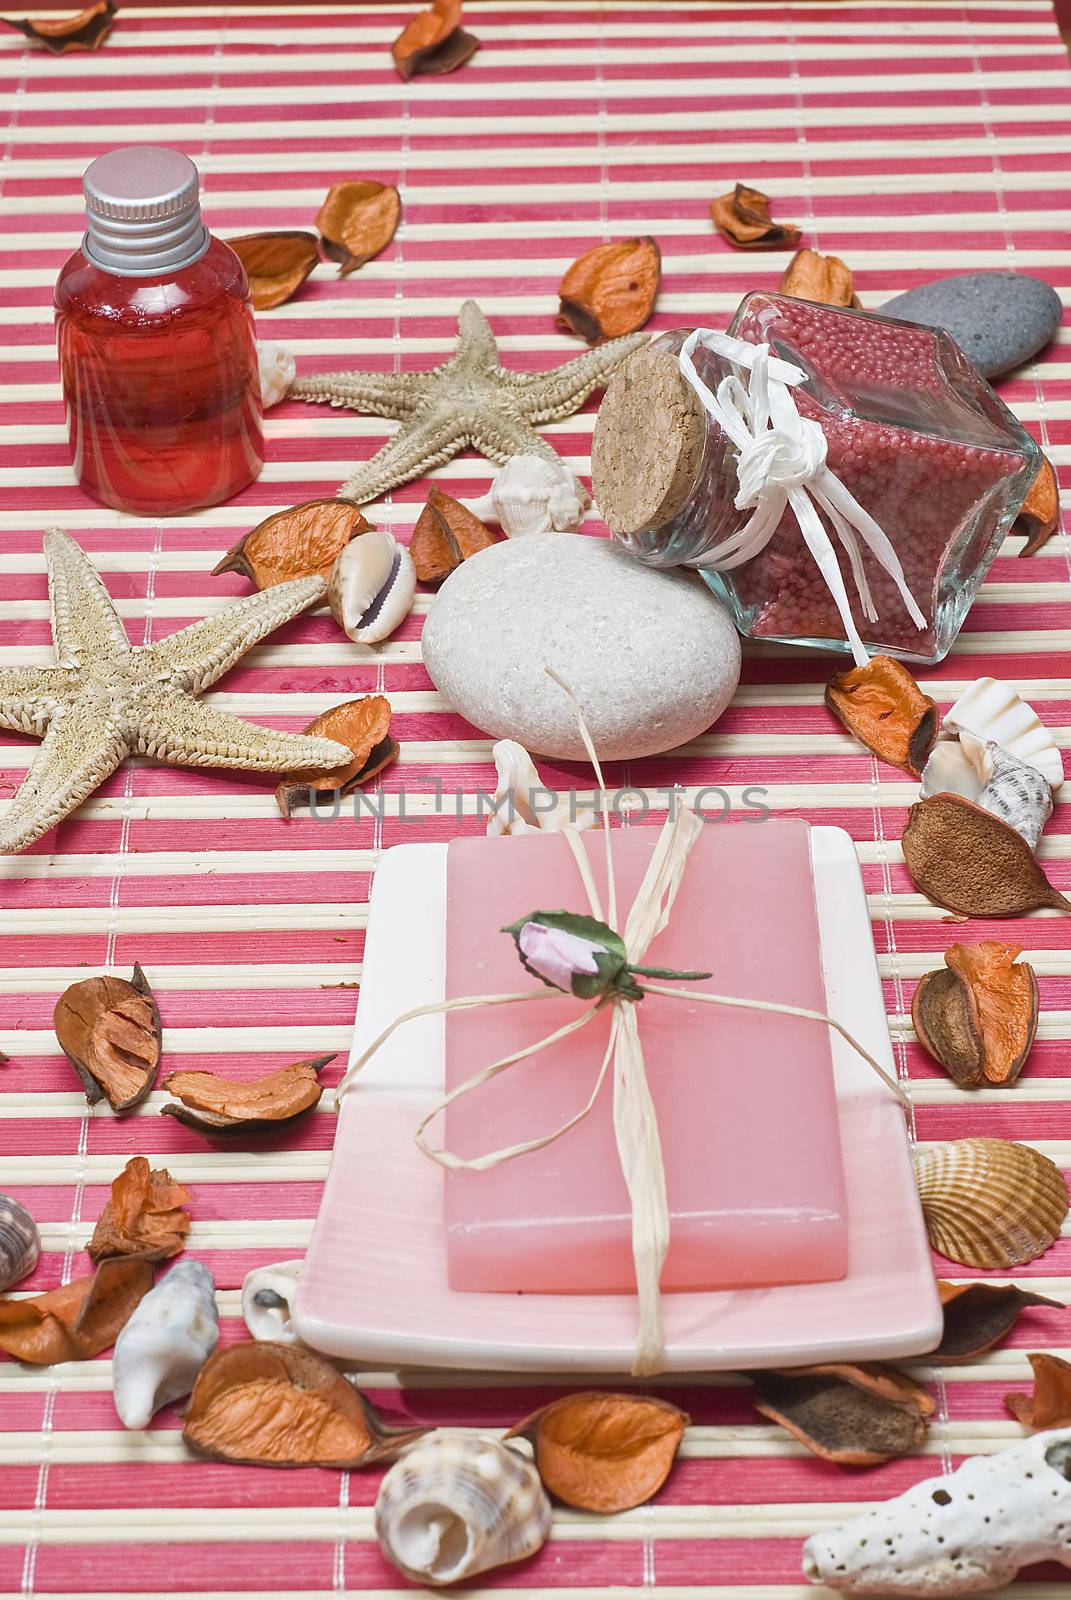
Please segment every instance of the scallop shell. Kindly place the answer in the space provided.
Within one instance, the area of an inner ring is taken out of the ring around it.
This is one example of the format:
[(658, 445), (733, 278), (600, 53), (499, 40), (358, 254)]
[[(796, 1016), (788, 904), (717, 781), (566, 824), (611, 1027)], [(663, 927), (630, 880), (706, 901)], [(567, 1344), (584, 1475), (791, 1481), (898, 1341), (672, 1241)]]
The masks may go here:
[(37, 1225), (28, 1210), (19, 1202), (7, 1194), (0, 1194), (0, 1291), (6, 1290), (30, 1274), (36, 1265), (40, 1252), (40, 1240)]
[(253, 1340), (297, 1344), (302, 1343), (291, 1321), (292, 1308), (302, 1265), (302, 1257), (254, 1269), (246, 1275), (242, 1287), (242, 1314)]
[(1004, 1269), (1025, 1264), (1040, 1256), (1058, 1237), (1069, 1206), (1067, 1184), (1054, 1163), (1031, 1147), (1012, 1141), (988, 1138), (968, 1138), (917, 1147), (915, 1154), (915, 1172), (930, 1244), (950, 1260), (975, 1268)]
[(961, 733), (966, 730), (985, 742), (992, 742), (1011, 755), (1042, 773), (1054, 791), (1059, 788), (1064, 778), (1062, 758), (1052, 734), (1041, 722), (1031, 706), (1022, 700), (1010, 685), (989, 676), (974, 680), (951, 707), (943, 722), (944, 730)]
[(262, 408), (266, 411), (281, 401), (287, 393), (296, 375), (296, 361), (293, 355), (283, 347), (270, 341), (257, 341), (257, 354)]
[(398, 544), (389, 531), (371, 528), (345, 545), (336, 559), (329, 584), (328, 601), (335, 620), (350, 639), (363, 644), (379, 643), (395, 631), (412, 609), (416, 588), (416, 574), (408, 548)]
[(576, 532), (591, 506), (591, 498), (581, 482), (565, 463), (533, 454), (525, 454), (508, 459), (494, 479), (487, 494), (476, 501), (467, 502), (468, 508), (479, 518), (497, 523), (509, 537), (558, 532)]
[(986, 744), (971, 734), (965, 732), (958, 739), (941, 737), (934, 745), (921, 775), (921, 794), (924, 799), (936, 793), (956, 793), (974, 802), (978, 801), (986, 782), (992, 773), (992, 761)]
[(496, 765), (497, 783), (485, 832), (492, 837), (548, 831), (559, 831), (567, 827), (582, 831), (595, 825), (596, 816), (592, 805), (580, 806), (575, 791), (558, 792), (544, 786), (529, 752), (514, 740), (500, 740), (493, 747), (492, 754)]
[(436, 1432), (417, 1443), (398, 1460), (383, 1479), (375, 1505), (375, 1528), (383, 1554), (407, 1577), (418, 1584), (437, 1586), (455, 1583), (534, 1554), (547, 1540), (551, 1524), (551, 1507), (534, 1465), (526, 1456), (495, 1439)]
[(143, 1429), (159, 1409), (191, 1392), (197, 1375), (220, 1339), (213, 1278), (201, 1262), (186, 1259), (170, 1269), (142, 1299), (116, 1339), (111, 1366), (115, 1407), (121, 1421), (127, 1429)]
[(978, 797), (978, 804), (1016, 829), (1032, 849), (1036, 850), (1044, 826), (1053, 811), (1053, 796), (1051, 787), (1040, 771), (991, 743), (985, 748), (992, 771)]

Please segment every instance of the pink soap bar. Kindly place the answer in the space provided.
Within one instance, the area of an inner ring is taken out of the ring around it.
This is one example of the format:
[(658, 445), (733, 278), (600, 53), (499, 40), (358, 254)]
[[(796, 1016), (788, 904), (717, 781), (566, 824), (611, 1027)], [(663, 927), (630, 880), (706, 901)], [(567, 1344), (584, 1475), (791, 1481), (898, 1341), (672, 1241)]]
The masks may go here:
[[(817, 1023), (648, 995), (640, 1004), (640, 1030), (665, 1160), (672, 1240), (662, 1280), (664, 1289), (711, 1289), (839, 1279), (847, 1271), (846, 1203), (828, 1030)], [(445, 1208), (449, 1285), (463, 1291), (628, 1292), (634, 1288), (628, 1203), (613, 1132), (610, 1079), (589, 1118), (551, 1145), (484, 1172), (447, 1172)], [(651, 945), (645, 964), (713, 971), (694, 988), (826, 1010), (807, 823), (787, 819), (705, 827), (690, 856), (669, 927)], [(561, 834), (454, 840), (448, 850), (447, 995), (509, 993), (538, 983), (521, 966), (505, 925), (537, 910), (588, 910), (574, 860)], [(466, 1158), (546, 1133), (580, 1109), (591, 1091), (606, 1042), (609, 1018), (600, 1014), (574, 1035), (451, 1104), (445, 1115), (445, 1146)], [(491, 1062), (547, 1034), (577, 1015), (584, 1003), (564, 994), (542, 1003), (453, 1013), (446, 1018), (446, 1083), (451, 1089)], [(638, 826), (612, 834), (621, 926), (659, 835), (654, 826)], [(582, 835), (601, 892), (605, 894), (604, 843), (600, 832)]]

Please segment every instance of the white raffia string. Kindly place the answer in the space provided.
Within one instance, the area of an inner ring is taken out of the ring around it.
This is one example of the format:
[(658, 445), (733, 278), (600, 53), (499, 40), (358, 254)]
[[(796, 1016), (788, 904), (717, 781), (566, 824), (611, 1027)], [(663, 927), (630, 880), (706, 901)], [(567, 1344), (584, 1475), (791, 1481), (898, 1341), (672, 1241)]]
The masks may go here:
[[(424, 1155), (449, 1170), (483, 1171), (550, 1145), (584, 1120), (594, 1109), (611, 1066), (613, 1071), (613, 1120), (618, 1153), (631, 1207), (632, 1250), (638, 1303), (638, 1325), (633, 1375), (650, 1376), (662, 1370), (664, 1348), (659, 1281), (670, 1239), (670, 1220), (657, 1118), (647, 1079), (636, 1002), (612, 991), (554, 1032), (491, 1063), (444, 1095), (420, 1121), (413, 1137)], [(450, 1104), (584, 1027), (606, 1004), (611, 1006), (609, 1039), (588, 1099), (578, 1111), (550, 1132), (469, 1159), (428, 1143), (426, 1129)], [(629, 965), (640, 965), (652, 941), (667, 927), (689, 853), (705, 824), (684, 804), (672, 804), (627, 919), (623, 935)], [(598, 781), (607, 868), (607, 910), (605, 917), (586, 851), (575, 829), (560, 830), (576, 862), (592, 916), (617, 930), (616, 888), (606, 786), (590, 734), (573, 690), (549, 667), (546, 672), (571, 697), (582, 739)], [(899, 1084), (843, 1025), (827, 1014), (795, 1006), (657, 985), (644, 980), (645, 992), (675, 999), (791, 1016), (824, 1024), (841, 1036), (879, 1076), (907, 1110), (911, 1107)], [(402, 1025), (417, 1018), (475, 1008), (560, 999), (563, 991), (545, 988), (497, 995), (457, 997), (418, 1007), (397, 1016), (352, 1063), (336, 1089), (336, 1106), (366, 1064)]]
[[(864, 665), (869, 658), (852, 615), (850, 601), (835, 551), (818, 510), (824, 511), (847, 555), (863, 612), (871, 624), (879, 620), (863, 565), (860, 538), (895, 583), (910, 618), (922, 630), (927, 622), (908, 588), (899, 558), (887, 535), (826, 464), (827, 440), (819, 422), (801, 417), (790, 390), (808, 377), (797, 365), (772, 357), (768, 343), (753, 344), (707, 328), (697, 328), (687, 337), (678, 357), (681, 371), (706, 410), (738, 450), (736, 509), (754, 511), (744, 527), (713, 547), (696, 565), (719, 571), (730, 571), (757, 556), (770, 540), (789, 506), (804, 540), (834, 600), (857, 665)], [(723, 379), (714, 394), (695, 369), (694, 352), (699, 343), (750, 374), (747, 386), (734, 374)]]

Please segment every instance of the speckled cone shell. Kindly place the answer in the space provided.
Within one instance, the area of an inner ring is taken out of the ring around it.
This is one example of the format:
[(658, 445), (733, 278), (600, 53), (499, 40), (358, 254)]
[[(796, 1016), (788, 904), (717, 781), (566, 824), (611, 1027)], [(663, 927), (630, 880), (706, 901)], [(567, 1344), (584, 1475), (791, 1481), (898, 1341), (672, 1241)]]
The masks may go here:
[(551, 1526), (551, 1507), (534, 1465), (526, 1456), (494, 1439), (435, 1432), (406, 1452), (384, 1477), (375, 1505), (375, 1528), (383, 1553), (406, 1577), (419, 1584), (439, 1586), (468, 1580), (483, 1572), (526, 1558), (544, 1545)]
[(918, 1147), (915, 1153), (916, 1178), (929, 1237), (933, 1248), (954, 1262), (980, 1268), (1007, 1268), (1028, 1263), (1043, 1253), (1057, 1238), (1069, 1207), (1067, 1185), (1059, 1169), (1047, 1158), (1030, 1147), (1011, 1141), (987, 1138), (969, 1138)]
[(32, 1272), (39, 1258), (40, 1242), (37, 1225), (28, 1210), (11, 1196), (0, 1194), (0, 1292), (16, 1284)]

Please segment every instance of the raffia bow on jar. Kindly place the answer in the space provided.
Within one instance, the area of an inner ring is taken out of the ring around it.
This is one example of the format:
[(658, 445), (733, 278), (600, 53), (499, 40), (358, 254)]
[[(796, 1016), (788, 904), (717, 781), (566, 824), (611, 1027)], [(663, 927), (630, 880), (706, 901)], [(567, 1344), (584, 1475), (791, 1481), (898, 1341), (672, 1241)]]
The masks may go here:
[[(802, 536), (835, 603), (857, 666), (870, 659), (852, 614), (851, 604), (834, 545), (820, 514), (825, 514), (846, 554), (863, 614), (871, 624), (880, 621), (859, 548), (861, 541), (892, 580), (914, 625), (922, 632), (929, 625), (907, 585), (902, 565), (888, 536), (827, 465), (827, 440), (821, 424), (800, 414), (790, 390), (806, 381), (808, 374), (793, 363), (772, 357), (768, 343), (757, 344), (709, 329), (697, 328), (687, 337), (679, 353), (680, 370), (705, 409), (738, 450), (736, 509), (754, 511), (747, 524), (703, 554), (694, 564), (717, 571), (731, 571), (758, 555), (772, 539), (788, 507), (792, 510)], [(747, 386), (735, 373), (722, 379), (714, 393), (698, 373), (693, 356), (699, 344), (749, 373)]]
[[(575, 1018), (543, 1038), (489, 1064), (439, 1100), (420, 1121), (413, 1136), (424, 1156), (450, 1170), (483, 1171), (549, 1146), (583, 1121), (594, 1109), (608, 1077), (612, 1077), (613, 1119), (618, 1155), (629, 1198), (639, 1321), (633, 1375), (646, 1376), (661, 1372), (665, 1356), (659, 1283), (670, 1240), (670, 1219), (657, 1117), (647, 1078), (638, 1017), (638, 1003), (649, 996), (785, 1015), (825, 1024), (842, 1037), (878, 1075), (907, 1110), (911, 1107), (899, 1085), (839, 1021), (824, 1013), (795, 1006), (679, 988), (651, 979), (687, 981), (710, 978), (711, 973), (651, 967), (642, 963), (651, 943), (668, 926), (689, 854), (704, 825), (691, 807), (674, 803), (657, 838), (645, 875), (620, 932), (607, 792), (599, 760), (575, 694), (549, 666), (545, 670), (573, 701), (578, 727), (598, 783), (606, 858), (607, 895), (605, 909), (577, 828), (561, 829), (577, 865), (589, 913), (533, 911), (502, 930), (513, 937), (521, 962), (545, 987), (503, 994), (456, 997), (402, 1012), (356, 1059), (338, 1086), (336, 1102), (348, 1091), (366, 1064), (401, 1026), (420, 1017), (482, 1007), (520, 1005), (569, 994), (587, 1003)], [(587, 1102), (557, 1128), (468, 1160), (428, 1142), (427, 1129), (449, 1105), (586, 1026), (606, 1005), (612, 1008), (609, 1038)]]

